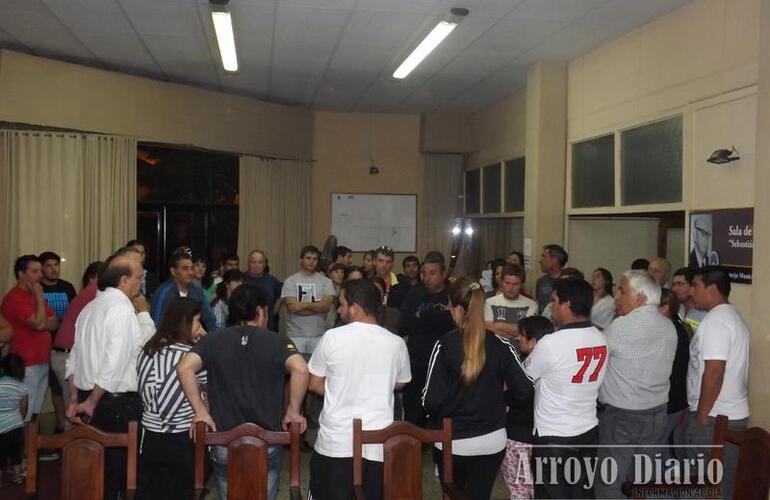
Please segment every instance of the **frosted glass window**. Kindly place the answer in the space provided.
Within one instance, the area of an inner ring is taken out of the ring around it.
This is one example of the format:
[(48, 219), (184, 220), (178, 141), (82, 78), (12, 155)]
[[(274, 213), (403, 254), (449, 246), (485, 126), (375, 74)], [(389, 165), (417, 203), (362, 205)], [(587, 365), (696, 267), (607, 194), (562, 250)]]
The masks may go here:
[(466, 171), (465, 176), (465, 214), (476, 214), (480, 213), (480, 169)]
[(524, 210), (525, 168), (525, 157), (516, 159), (505, 162), (505, 212), (518, 212)]
[(614, 206), (615, 201), (614, 188), (614, 135), (609, 135), (574, 144), (572, 148), (572, 208), (599, 207)]
[(502, 169), (500, 164), (488, 166), (483, 168), (483, 213), (499, 213), (501, 210), (501, 173)]
[(625, 131), (621, 134), (622, 188), (622, 205), (633, 205), (681, 202), (682, 198), (682, 157), (683, 153), (682, 116)]

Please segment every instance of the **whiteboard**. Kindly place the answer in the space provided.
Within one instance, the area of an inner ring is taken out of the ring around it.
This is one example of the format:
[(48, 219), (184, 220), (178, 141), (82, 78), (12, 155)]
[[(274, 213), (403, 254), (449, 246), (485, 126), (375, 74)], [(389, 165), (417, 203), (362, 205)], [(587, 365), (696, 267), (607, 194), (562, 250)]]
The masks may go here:
[(338, 245), (346, 246), (355, 251), (368, 251), (387, 244), (396, 252), (416, 252), (417, 214), (417, 195), (409, 195), (340, 193), (332, 193), (332, 222), (331, 233), (337, 237)]

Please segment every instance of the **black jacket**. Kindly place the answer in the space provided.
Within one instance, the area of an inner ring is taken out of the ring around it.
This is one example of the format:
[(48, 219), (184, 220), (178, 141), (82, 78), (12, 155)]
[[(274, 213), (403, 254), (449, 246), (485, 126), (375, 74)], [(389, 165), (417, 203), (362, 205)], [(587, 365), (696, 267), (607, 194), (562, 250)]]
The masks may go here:
[(525, 404), (533, 399), (534, 389), (532, 381), (526, 376), (515, 348), (507, 341), (487, 332), (485, 342), (485, 363), (477, 379), (467, 387), (462, 381), (460, 370), (464, 357), (462, 340), (459, 331), (452, 331), (436, 342), (432, 353), (422, 401), (429, 418), (429, 425), (435, 427), (440, 426), (442, 417), (452, 417), (454, 439), (463, 439), (484, 435), (506, 426), (506, 400), (503, 390), (503, 383), (507, 386), (509, 399), (516, 404)]

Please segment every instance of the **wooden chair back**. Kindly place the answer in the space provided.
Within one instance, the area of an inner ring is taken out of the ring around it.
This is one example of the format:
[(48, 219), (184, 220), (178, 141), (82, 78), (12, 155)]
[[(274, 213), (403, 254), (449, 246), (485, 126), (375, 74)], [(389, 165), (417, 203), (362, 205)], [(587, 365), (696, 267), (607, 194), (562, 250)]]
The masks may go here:
[(442, 429), (432, 430), (424, 429), (405, 421), (395, 422), (383, 429), (363, 431), (361, 419), (354, 419), (353, 425), (354, 439), (353, 447), (354, 485), (354, 493), (357, 499), (365, 498), (363, 487), (363, 444), (382, 444), (384, 453), (383, 470), (383, 500), (408, 499), (423, 499), (422, 479), (423, 475), (422, 454), (422, 447), (424, 443), (442, 442), (442, 454), (443, 476), (442, 485), (444, 492), (443, 498), (462, 498), (453, 483), (452, 456), (452, 419), (444, 418)]
[(280, 432), (268, 431), (253, 423), (245, 423), (224, 432), (207, 432), (205, 423), (197, 422), (195, 432), (195, 482), (196, 498), (204, 492), (204, 470), (206, 446), (226, 446), (228, 451), (227, 490), (227, 499), (239, 499), (267, 500), (268, 468), (268, 450), (270, 446), (290, 446), (290, 494), (293, 499), (300, 495), (300, 433), (298, 424), (293, 424), (289, 432)]
[[(770, 491), (770, 433), (760, 427), (755, 427), (740, 431), (728, 429), (728, 418), (720, 414), (715, 421), (714, 445), (731, 443), (739, 447), (737, 467), (733, 492), (733, 498), (750, 500), (757, 499), (766, 500)], [(725, 451), (723, 447), (718, 446), (713, 449), (712, 458), (723, 459)]]
[(27, 495), (34, 498), (37, 494), (38, 464), (38, 450), (43, 449), (60, 450), (62, 456), (60, 489), (59, 496), (60, 500), (102, 500), (104, 493), (104, 479), (105, 447), (127, 448), (127, 497), (132, 498), (136, 489), (137, 453), (138, 439), (138, 424), (134, 420), (128, 424), (128, 433), (106, 433), (88, 425), (80, 425), (65, 433), (53, 435), (39, 435), (37, 421), (31, 421), (26, 428), (27, 475), (25, 489)]

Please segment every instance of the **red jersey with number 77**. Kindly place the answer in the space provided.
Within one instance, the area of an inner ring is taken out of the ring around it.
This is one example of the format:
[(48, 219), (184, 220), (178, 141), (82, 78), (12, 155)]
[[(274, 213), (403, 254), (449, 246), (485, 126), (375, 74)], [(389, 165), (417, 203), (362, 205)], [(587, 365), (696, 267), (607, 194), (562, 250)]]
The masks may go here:
[(598, 392), (604, 378), (607, 365), (607, 344), (604, 334), (588, 322), (564, 325), (560, 330), (544, 336), (537, 344), (525, 362), (526, 373), (533, 379), (535, 389), (534, 412), (534, 430), (541, 436), (551, 436), (566, 437), (577, 436), (586, 432), (598, 425), (596, 410)]

